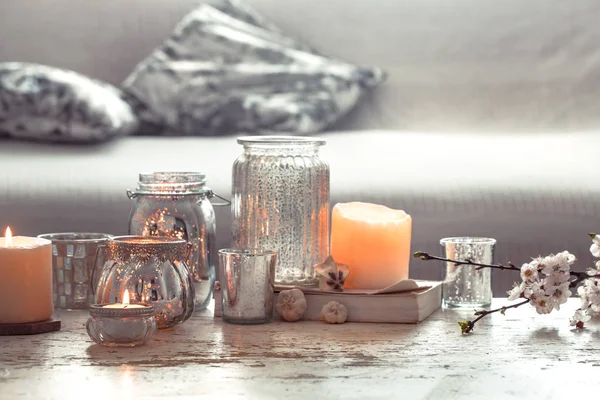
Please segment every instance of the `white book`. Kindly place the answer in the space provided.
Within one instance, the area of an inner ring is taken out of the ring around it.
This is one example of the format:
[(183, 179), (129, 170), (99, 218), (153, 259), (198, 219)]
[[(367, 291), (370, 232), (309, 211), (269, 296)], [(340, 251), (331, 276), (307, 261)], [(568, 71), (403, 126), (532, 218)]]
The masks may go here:
[[(442, 282), (434, 281), (421, 281), (408, 279), (384, 289), (375, 291), (352, 289), (347, 289), (342, 292), (333, 292), (310, 288), (299, 288), (304, 292), (307, 302), (307, 309), (302, 320), (311, 320), (316, 321), (320, 320), (320, 313), (324, 305), (331, 301), (336, 301), (345, 305), (348, 310), (348, 322), (393, 323), (419, 323), (425, 319), (441, 306), (441, 292)], [(221, 295), (218, 291), (215, 295), (215, 317), (221, 317)], [(290, 288), (288, 287), (277, 287), (276, 292)], [(279, 315), (274, 311), (274, 319), (281, 319)]]

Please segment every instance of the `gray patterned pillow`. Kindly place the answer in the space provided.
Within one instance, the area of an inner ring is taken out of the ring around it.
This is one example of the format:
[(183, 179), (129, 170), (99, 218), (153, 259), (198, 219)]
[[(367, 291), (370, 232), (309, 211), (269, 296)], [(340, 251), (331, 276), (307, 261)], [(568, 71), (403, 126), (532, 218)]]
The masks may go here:
[(115, 136), (131, 134), (138, 128), (137, 119), (129, 104), (121, 98), (124, 94), (110, 85), (96, 81), (74, 72), (37, 64), (21, 63), (0, 63), (0, 135), (24, 139), (31, 139), (58, 142), (83, 143), (103, 141)]
[(277, 28), (240, 1), (224, 0), (215, 5), (203, 4), (186, 16), (167, 40), (139, 65), (123, 84), (124, 89), (148, 107), (155, 120), (159, 120), (167, 135), (208, 135), (247, 132), (262, 133), (280, 131), (291, 133), (313, 133), (324, 129), (352, 109), (364, 92), (380, 83), (384, 78), (384, 73), (378, 68), (362, 68), (324, 56), (286, 36)]

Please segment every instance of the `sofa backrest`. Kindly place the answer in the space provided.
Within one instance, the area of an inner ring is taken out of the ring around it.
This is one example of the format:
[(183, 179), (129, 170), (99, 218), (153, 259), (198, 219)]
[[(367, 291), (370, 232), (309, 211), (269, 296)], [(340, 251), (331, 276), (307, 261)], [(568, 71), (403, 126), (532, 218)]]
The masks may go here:
[[(600, 1), (594, 0), (248, 0), (254, 7), (289, 33), (327, 53), (365, 66), (378, 65), (389, 73), (389, 80), (380, 87), (339, 127), (453, 131), (476, 130), (517, 131), (593, 129), (600, 123), (600, 25), (597, 20), (600, 10)], [(0, 6), (0, 61), (30, 61), (68, 68), (117, 84), (128, 75), (132, 68), (169, 34), (176, 23), (199, 2), (191, 0), (2, 0)]]

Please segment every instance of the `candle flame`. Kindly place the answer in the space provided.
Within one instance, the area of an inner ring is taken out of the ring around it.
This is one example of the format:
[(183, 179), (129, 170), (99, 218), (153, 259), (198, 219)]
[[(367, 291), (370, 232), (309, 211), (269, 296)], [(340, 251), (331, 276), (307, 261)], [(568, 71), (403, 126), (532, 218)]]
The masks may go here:
[(12, 233), (10, 227), (7, 227), (6, 231), (5, 232), (5, 245), (9, 246), (12, 245)]
[(123, 298), (122, 302), (125, 307), (129, 305), (130, 304), (129, 293), (128, 289), (127, 289), (124, 291)]

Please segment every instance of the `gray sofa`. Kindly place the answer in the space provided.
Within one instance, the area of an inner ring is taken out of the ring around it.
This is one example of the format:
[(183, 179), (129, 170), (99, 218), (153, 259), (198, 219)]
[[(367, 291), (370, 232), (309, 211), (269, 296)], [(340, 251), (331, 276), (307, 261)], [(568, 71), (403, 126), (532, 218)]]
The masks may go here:
[[(491, 236), (498, 239), (497, 260), (523, 263), (533, 256), (568, 249), (578, 257), (580, 269), (590, 264), (588, 232), (598, 229), (600, 181), (595, 175), (600, 123), (600, 27), (595, 20), (600, 4), (594, 0), (567, 2), (560, 0), (368, 0), (248, 0), (256, 9), (280, 25), (286, 32), (332, 55), (366, 66), (377, 65), (389, 72), (389, 80), (364, 99), (360, 106), (323, 136), (328, 142), (322, 156), (331, 164), (331, 202), (368, 201), (403, 209), (413, 216), (413, 250), (438, 251), (440, 237), (459, 235)], [(126, 233), (130, 203), (124, 190), (135, 186), (139, 171), (172, 170), (199, 170), (207, 173), (209, 186), (220, 195), (229, 196), (232, 163), (242, 150), (233, 137), (131, 137), (96, 146), (63, 146), (0, 140), (0, 225), (10, 225), (17, 234), (30, 235), (53, 231), (103, 231), (116, 234)], [(197, 2), (190, 0), (128, 0), (84, 1), (3, 0), (0, 10), (0, 61), (30, 61), (68, 68), (118, 85), (135, 65), (166, 37), (177, 21)], [(411, 266), (412, 277), (441, 279), (440, 265), (414, 261)], [(217, 208), (219, 247), (229, 242), (230, 211), (225, 208)], [(502, 295), (518, 276), (495, 271), (493, 277), (495, 295)]]

